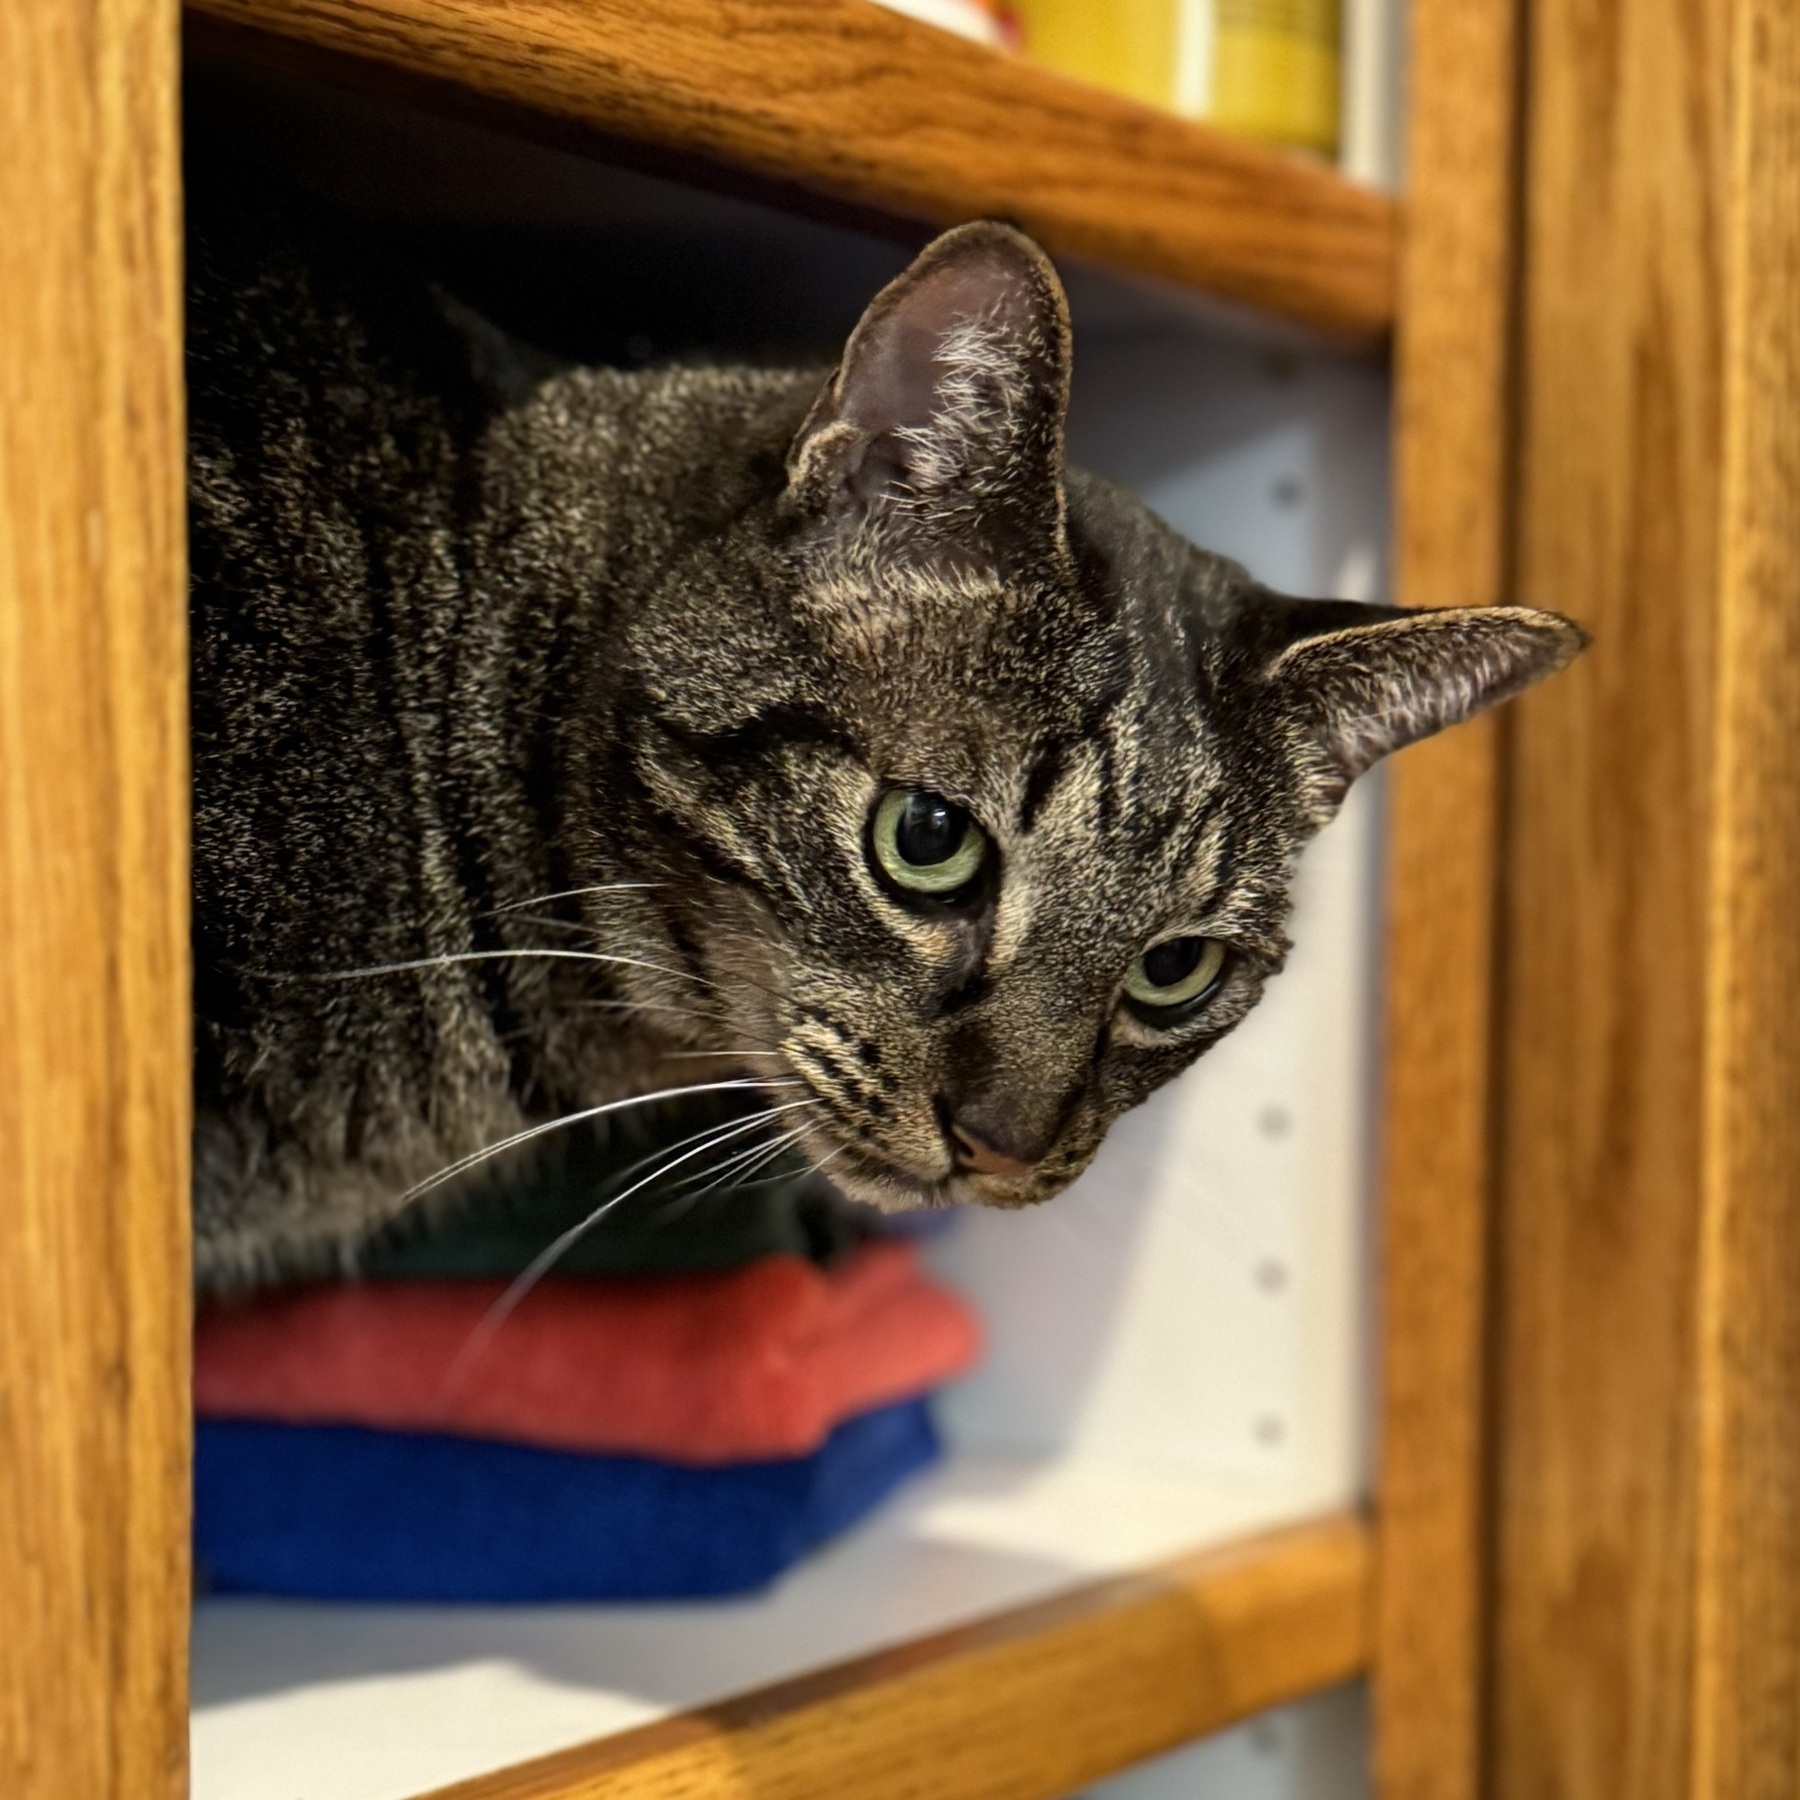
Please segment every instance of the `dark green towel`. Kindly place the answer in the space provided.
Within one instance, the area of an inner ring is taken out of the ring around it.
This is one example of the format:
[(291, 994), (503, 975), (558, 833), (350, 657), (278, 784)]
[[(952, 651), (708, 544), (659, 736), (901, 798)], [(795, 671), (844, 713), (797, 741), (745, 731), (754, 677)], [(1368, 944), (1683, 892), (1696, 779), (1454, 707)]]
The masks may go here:
[[(468, 1180), (449, 1200), (398, 1223), (359, 1258), (360, 1272), (376, 1278), (491, 1278), (519, 1274), (563, 1232), (652, 1171), (644, 1159), (683, 1154), (676, 1146), (709, 1125), (728, 1125), (764, 1103), (732, 1094), (657, 1104), (640, 1114), (592, 1120), (547, 1135)], [(762, 1134), (746, 1132), (678, 1166), (610, 1209), (557, 1260), (557, 1274), (610, 1276), (727, 1269), (778, 1252), (829, 1262), (869, 1233), (861, 1213), (790, 1154), (752, 1174), (747, 1183), (712, 1185), (711, 1168), (758, 1142)]]

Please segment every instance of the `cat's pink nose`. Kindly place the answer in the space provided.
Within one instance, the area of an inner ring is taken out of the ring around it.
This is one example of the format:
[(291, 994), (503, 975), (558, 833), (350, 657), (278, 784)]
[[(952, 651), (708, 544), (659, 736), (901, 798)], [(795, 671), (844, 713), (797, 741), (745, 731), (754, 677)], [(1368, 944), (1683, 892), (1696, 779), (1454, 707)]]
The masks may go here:
[(1029, 1172), (1033, 1164), (1002, 1151), (962, 1125), (952, 1121), (949, 1131), (958, 1167), (973, 1173), (999, 1175), (1017, 1175)]

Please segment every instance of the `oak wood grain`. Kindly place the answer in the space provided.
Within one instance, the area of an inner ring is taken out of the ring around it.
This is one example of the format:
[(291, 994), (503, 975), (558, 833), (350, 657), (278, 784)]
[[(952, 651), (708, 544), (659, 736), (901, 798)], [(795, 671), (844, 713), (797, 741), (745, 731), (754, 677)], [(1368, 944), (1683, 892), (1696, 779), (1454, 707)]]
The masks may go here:
[(853, 1795), (857, 1800), (1051, 1800), (1118, 1768), (1271, 1705), (1349, 1678), (1363, 1669), (1368, 1649), (1369, 1536), (1363, 1521), (1343, 1515), (1209, 1551), (615, 1737), (442, 1790), (430, 1800), (814, 1800)]
[[(1485, 1566), (1484, 1381), (1492, 1174), (1492, 1041), (1501, 720), (1485, 719), (1406, 753), (1391, 770), (1382, 1218), (1382, 1390), (1374, 1764), (1382, 1800), (1474, 1800), (1480, 1785), (1483, 1677), (1481, 1615)], [(1515, 9), (1509, 0), (1416, 0), (1411, 12), (1406, 218), (1396, 370), (1394, 584), (1403, 605), (1496, 604), (1507, 597), (1513, 236), (1516, 170)]]
[(1573, 669), (1524, 700), (1512, 716), (1506, 860), (1497, 1473), (1492, 1800), (1674, 1800), (1689, 1784), (1695, 1593), (1697, 1273), (1700, 1252), (1722, 440), (1729, 7), (1678, 0), (1536, 0), (1530, 12), (1522, 309), (1518, 596), (1588, 622), (1595, 646)]
[(178, 13), (174, 0), (9, 0), (0, 9), (0, 702), (0, 1791), (11, 1800), (169, 1800), (185, 1792), (188, 1442), (188, 1117), (187, 830), (177, 110)]
[(1704, 1193), (1699, 1296), (1698, 1438), (1693, 1800), (1789, 1800), (1800, 1791), (1800, 1103), (1800, 907), (1800, 17), (1790, 5), (1748, 0), (1737, 9), (1732, 60), (1733, 122), (1727, 205), (1724, 466), (1717, 622), (1705, 1104)]
[(861, 0), (523, 0), (189, 0), (195, 14), (337, 59), (336, 68), (366, 82), (375, 74), (415, 97), (497, 109), (523, 130), (574, 127), (707, 158), (855, 203), (940, 226), (977, 216), (1008, 217), (1055, 252), (1186, 284), (1347, 339), (1378, 340), (1393, 321), (1395, 230), (1392, 203), (1303, 160), (1255, 146), (999, 55)]

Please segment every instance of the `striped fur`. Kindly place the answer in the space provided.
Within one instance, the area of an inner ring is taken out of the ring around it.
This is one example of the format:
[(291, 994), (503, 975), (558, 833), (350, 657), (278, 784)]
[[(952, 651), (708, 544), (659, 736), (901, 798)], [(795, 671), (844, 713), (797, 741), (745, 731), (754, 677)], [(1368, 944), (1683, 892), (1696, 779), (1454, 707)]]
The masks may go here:
[[(804, 1084), (803, 1145), (850, 1193), (887, 1205), (1025, 1205), (1053, 1195), (1086, 1165), (1110, 1124), (1235, 1026), (1280, 966), (1294, 857), (1373, 758), (1511, 693), (1575, 653), (1576, 628), (1530, 611), (1418, 614), (1279, 599), (1233, 564), (1186, 544), (1122, 491), (1062, 464), (1070, 332), (1056, 275), (1026, 239), (993, 225), (946, 236), (872, 305), (836, 371), (568, 370), (500, 403), (471, 376), (466, 314), (312, 250), (195, 246), (191, 333), (199, 1273), (213, 1284), (344, 1263), (422, 1177), (525, 1123), (732, 1066)], [(899, 904), (874, 875), (867, 830), (878, 797), (892, 786), (932, 789), (969, 808), (992, 841), (988, 875), (970, 905), (936, 911)], [(1120, 1005), (1120, 979), (1148, 943), (1177, 929), (1224, 939), (1233, 952), (1222, 991), (1188, 1019), (1153, 1029)], [(944, 1133), (949, 1108), (1030, 1155), (1028, 1175), (957, 1174)]]

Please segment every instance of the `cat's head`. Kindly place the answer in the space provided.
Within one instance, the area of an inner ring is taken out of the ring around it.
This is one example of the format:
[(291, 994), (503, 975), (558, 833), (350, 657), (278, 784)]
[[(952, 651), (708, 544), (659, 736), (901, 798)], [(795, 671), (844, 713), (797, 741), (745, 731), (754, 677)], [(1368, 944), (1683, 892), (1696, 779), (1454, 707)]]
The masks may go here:
[(1387, 753), (1512, 695), (1576, 655), (1584, 635), (1561, 617), (1521, 608), (1414, 612), (1275, 596), (1234, 564), (1191, 547), (1128, 495), (1063, 463), (1070, 338), (1065, 300), (1049, 261), (1016, 231), (982, 223), (947, 233), (872, 303), (790, 445), (771, 494), (682, 577), (708, 598), (647, 617), (637, 661), (631, 767), (656, 823), (637, 832), (640, 936), (707, 986), (659, 988), (657, 974), (627, 970), (626, 983), (694, 1047), (744, 1052), (808, 1150), (849, 1193), (882, 1204), (1029, 1204), (1058, 1192), (1088, 1163), (1109, 1126), (1237, 1025), (1282, 962), (1294, 860), (1359, 775)]

